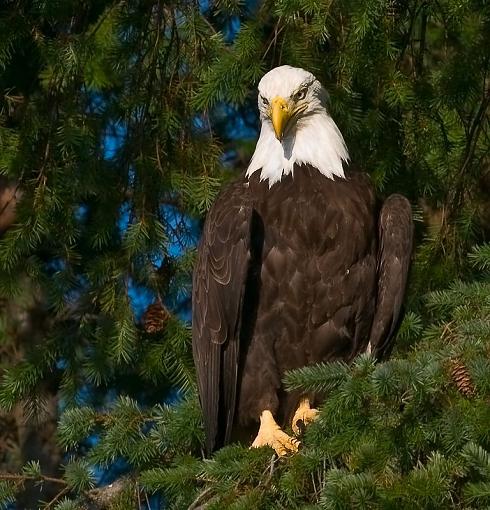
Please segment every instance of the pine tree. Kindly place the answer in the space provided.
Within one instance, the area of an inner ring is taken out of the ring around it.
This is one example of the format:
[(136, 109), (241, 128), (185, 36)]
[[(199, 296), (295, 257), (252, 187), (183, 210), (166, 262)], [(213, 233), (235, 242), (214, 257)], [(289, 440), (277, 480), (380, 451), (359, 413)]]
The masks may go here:
[[(261, 3), (217, 0), (213, 3), (153, 0), (42, 1), (8, 0), (0, 7), (0, 422), (0, 508), (16, 501), (18, 508), (200, 508), (480, 508), (490, 505), (490, 360), (489, 137), (490, 5), (481, 0), (427, 2), (383, 0), (324, 2), (317, 0), (266, 0)], [(330, 92), (330, 111), (346, 139), (353, 160), (370, 172), (380, 196), (399, 190), (410, 198), (417, 214), (417, 246), (406, 313), (391, 360), (378, 364), (364, 354), (351, 365), (332, 363), (291, 372), (286, 379), (287, 388), (321, 390), (327, 395), (318, 420), (307, 428), (299, 454), (279, 461), (269, 449), (249, 450), (246, 445), (230, 445), (203, 461), (201, 418), (196, 393), (188, 324), (184, 321), (199, 224), (223, 183), (243, 168), (250, 155), (257, 125), (255, 84), (265, 71), (284, 62), (312, 70)]]

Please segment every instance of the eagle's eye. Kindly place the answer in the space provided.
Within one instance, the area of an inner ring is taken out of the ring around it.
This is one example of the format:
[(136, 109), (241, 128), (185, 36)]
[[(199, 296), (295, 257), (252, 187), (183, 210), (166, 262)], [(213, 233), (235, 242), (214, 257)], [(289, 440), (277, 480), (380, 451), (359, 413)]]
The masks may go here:
[(293, 96), (293, 98), (295, 101), (299, 101), (304, 99), (306, 97), (307, 91), (308, 90), (307, 87), (303, 87), (297, 91)]
[(269, 104), (269, 102), (264, 96), (260, 96), (260, 99), (262, 103), (264, 106), (268, 106)]

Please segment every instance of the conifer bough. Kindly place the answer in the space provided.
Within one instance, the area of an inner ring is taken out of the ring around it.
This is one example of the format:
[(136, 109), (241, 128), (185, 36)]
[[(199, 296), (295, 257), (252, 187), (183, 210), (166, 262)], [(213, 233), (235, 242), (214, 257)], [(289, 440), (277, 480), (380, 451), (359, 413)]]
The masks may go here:
[[(202, 3), (155, 0), (42, 1), (6, 0), (0, 3), (0, 175), (22, 191), (13, 220), (0, 236), (0, 421), (8, 427), (0, 437), (0, 506), (15, 501), (18, 508), (69, 510), (100, 506), (91, 498), (113, 474), (122, 492), (109, 492), (111, 509), (157, 508), (182, 509), (192, 505), (231, 509), (338, 508), (484, 508), (489, 506), (490, 339), (488, 214), (489, 192), (485, 177), (489, 159), (488, 88), (490, 3), (482, 0), (405, 1), (264, 1), (254, 6), (230, 0)], [(266, 71), (284, 63), (310, 70), (329, 91), (328, 110), (344, 136), (354, 162), (369, 170), (379, 197), (402, 191), (413, 205), (417, 239), (405, 314), (390, 361), (376, 364), (366, 355), (350, 363), (327, 363), (288, 373), (284, 383), (295, 391), (326, 393), (317, 421), (306, 429), (299, 454), (276, 461), (270, 449), (230, 445), (203, 462), (204, 437), (197, 397), (189, 326), (177, 318), (185, 310), (195, 256), (196, 227), (222, 187), (249, 163), (257, 133), (256, 84)], [(150, 336), (137, 324), (133, 303), (144, 309), (159, 295), (172, 314), (163, 332)], [(476, 390), (471, 399), (456, 391), (447, 361), (462, 360)], [(151, 297), (142, 304), (135, 297), (134, 288)]]

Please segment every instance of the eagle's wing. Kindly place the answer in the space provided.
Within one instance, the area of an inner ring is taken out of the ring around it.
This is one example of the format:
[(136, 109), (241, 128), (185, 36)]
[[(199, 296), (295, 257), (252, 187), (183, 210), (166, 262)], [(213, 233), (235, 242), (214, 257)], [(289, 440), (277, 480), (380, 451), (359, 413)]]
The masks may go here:
[(206, 449), (208, 454), (228, 441), (231, 430), (235, 407), (242, 305), (250, 258), (250, 244), (252, 211), (247, 185), (240, 180), (225, 188), (208, 213), (198, 251), (198, 256), (193, 278), (192, 321), (193, 353), (197, 372), (198, 386), (203, 415), (206, 440)]
[(411, 208), (410, 204), (406, 198), (396, 193), (387, 198), (382, 207), (379, 218), (378, 286), (376, 310), (371, 330), (370, 339), (371, 352), (379, 359), (384, 357), (391, 352), (392, 344), (402, 317), (402, 304), (405, 292), (412, 250), (413, 236), (413, 226)]

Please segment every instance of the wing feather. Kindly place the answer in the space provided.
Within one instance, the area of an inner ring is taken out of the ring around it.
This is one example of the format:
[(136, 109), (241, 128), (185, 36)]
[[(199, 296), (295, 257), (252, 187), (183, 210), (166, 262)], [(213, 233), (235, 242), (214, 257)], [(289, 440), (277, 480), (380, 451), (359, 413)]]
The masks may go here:
[(250, 202), (248, 189), (242, 181), (237, 181), (226, 188), (220, 195), (209, 212), (205, 222), (193, 279), (193, 352), (197, 373), (199, 394), (203, 415), (206, 438), (206, 449), (208, 454), (226, 442), (230, 436), (235, 408), (238, 366), (240, 328), (243, 299), (250, 260), (250, 245), (252, 209)]
[(379, 219), (378, 283), (376, 310), (371, 330), (370, 339), (371, 351), (378, 358), (382, 358), (390, 353), (396, 333), (402, 317), (402, 305), (406, 287), (412, 251), (413, 237), (413, 224), (410, 204), (406, 198), (396, 193), (387, 198), (382, 207)]

